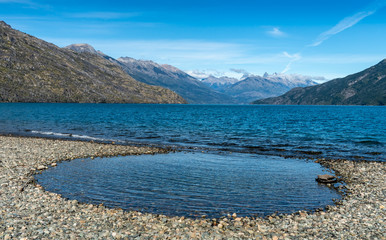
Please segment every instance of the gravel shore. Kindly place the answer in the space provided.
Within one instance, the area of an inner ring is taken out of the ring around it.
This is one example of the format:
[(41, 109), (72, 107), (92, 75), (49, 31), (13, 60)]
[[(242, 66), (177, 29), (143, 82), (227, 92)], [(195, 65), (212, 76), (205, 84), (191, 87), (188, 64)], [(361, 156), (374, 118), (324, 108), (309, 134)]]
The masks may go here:
[(317, 160), (323, 165), (332, 169), (347, 184), (344, 188), (346, 195), (342, 201), (333, 206), (328, 206), (323, 210), (312, 213), (300, 212), (288, 215), (270, 216), (266, 218), (241, 218), (235, 215), (220, 219), (193, 219), (124, 211), (119, 209), (109, 209), (105, 207), (65, 200), (58, 194), (47, 192), (34, 182), (33, 174), (61, 161), (88, 157), (163, 153), (167, 151), (155, 148), (125, 146), (84, 142), (43, 139), (0, 136), (0, 239), (386, 239), (385, 221), (386, 217), (386, 186), (385, 182), (386, 170), (386, 162), (355, 162), (344, 160), (331, 161)]

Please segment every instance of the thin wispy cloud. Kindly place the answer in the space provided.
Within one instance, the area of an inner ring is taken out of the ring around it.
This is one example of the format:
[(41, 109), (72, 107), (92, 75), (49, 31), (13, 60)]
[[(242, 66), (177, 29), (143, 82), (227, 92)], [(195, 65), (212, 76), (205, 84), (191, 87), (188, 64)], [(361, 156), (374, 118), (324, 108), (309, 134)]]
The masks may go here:
[(232, 69), (228, 69), (233, 72), (238, 73), (245, 75), (249, 75), (250, 74), (247, 70), (243, 69), (239, 69), (231, 68)]
[(273, 37), (283, 37), (287, 35), (277, 27), (275, 27), (271, 30), (266, 32), (268, 33), (267, 34)]
[(124, 19), (136, 17), (141, 15), (140, 13), (134, 12), (125, 13), (119, 12), (86, 12), (84, 13), (78, 13), (64, 14), (68, 17), (75, 18), (97, 19)]
[(26, 4), (31, 2), (24, 0), (23, 0), (0, 0), (0, 3), (25, 3)]
[[(204, 60), (217, 62), (229, 60), (242, 57), (247, 46), (241, 44), (221, 42), (211, 41), (187, 40), (159, 39), (161, 40), (122, 40), (114, 41), (108, 40), (104, 41), (81, 39), (54, 39), (52, 38), (47, 40), (53, 42), (61, 46), (65, 46), (73, 43), (82, 42), (87, 42), (95, 47), (116, 58), (124, 56), (129, 56), (137, 58), (157, 60), (166, 58), (181, 61), (204, 61)], [(121, 51), (125, 48), (125, 52)]]
[(29, 0), (0, 0), (0, 4), (20, 4), (30, 6), (38, 6), (38, 4), (33, 2)]
[(0, 0), (0, 4), (16, 4), (25, 5), (22, 7), (25, 7), (33, 9), (49, 9), (51, 8), (50, 5), (46, 4), (46, 5), (41, 4), (34, 1), (28, 0)]
[(300, 54), (301, 53), (297, 53), (293, 54), (292, 55), (286, 52), (283, 52), (283, 55), (286, 57), (291, 59), (288, 63), (285, 68), (282, 72), (283, 74), (287, 72), (291, 69), (291, 65), (296, 61), (300, 60), (302, 58)]
[(345, 18), (333, 27), (327, 31), (320, 34), (316, 40), (310, 45), (308, 46), (314, 47), (318, 46), (331, 37), (353, 26), (359, 22), (363, 19), (373, 14), (378, 10), (386, 6), (386, 0), (377, 0), (370, 5), (365, 9), (351, 16)]
[(207, 78), (211, 76), (218, 77), (227, 76), (227, 73), (223, 71), (219, 71), (215, 69), (205, 69), (203, 70), (196, 69), (192, 70), (186, 70), (185, 72), (192, 76), (196, 78), (201, 79)]
[(229, 72), (229, 68), (237, 68), (249, 66), (260, 68), (262, 72), (271, 70), (266, 67), (271, 64), (286, 63), (287, 59), (283, 54), (259, 53), (254, 44), (213, 41), (209, 41), (190, 39), (176, 40), (170, 39), (148, 40), (97, 40), (88, 38), (70, 39), (52, 39), (45, 39), (61, 47), (76, 43), (87, 43), (91, 45), (96, 49), (101, 51), (110, 56), (117, 58), (126, 56), (146, 60), (151, 60), (160, 63), (166, 63), (180, 68), (184, 70), (201, 69), (211, 68)]
[[(351, 16), (347, 17), (343, 19), (337, 24), (333, 27), (326, 31), (320, 34), (314, 42), (306, 47), (316, 47), (318, 46), (331, 37), (355, 25), (363, 19), (373, 14), (380, 9), (386, 6), (386, 0), (376, 0), (364, 9), (358, 12)], [(301, 53), (296, 53), (298, 54), (291, 55), (286, 52), (282, 53), (290, 59), (290, 60), (282, 72), (284, 73), (290, 70), (293, 63), (301, 59)]]
[(330, 38), (330, 37), (339, 33), (346, 29), (351, 27), (353, 26), (366, 17), (371, 15), (375, 12), (360, 12), (352, 16), (345, 18), (332, 28), (325, 32), (319, 35), (315, 42), (310, 45), (310, 46), (314, 47), (318, 46), (326, 40)]

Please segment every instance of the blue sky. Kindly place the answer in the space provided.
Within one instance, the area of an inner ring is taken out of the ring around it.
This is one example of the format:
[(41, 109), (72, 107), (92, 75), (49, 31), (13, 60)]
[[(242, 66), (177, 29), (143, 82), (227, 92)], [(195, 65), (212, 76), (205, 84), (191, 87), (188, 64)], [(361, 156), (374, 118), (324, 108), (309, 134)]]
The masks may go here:
[(295, 0), (291, 1), (279, 0), (244, 0), (232, 1), (204, 0), (156, 1), (152, 0), (122, 1), (82, 1), (0, 0), (0, 19), (8, 23), (14, 28), (63, 47), (73, 43), (89, 43), (97, 49), (115, 58), (126, 56), (174, 65), (185, 71), (213, 73), (224, 75), (238, 76), (233, 70), (241, 70), (260, 75), (264, 73), (282, 72), (325, 77), (329, 79), (345, 76), (362, 70), (377, 63), (386, 57), (386, 0)]

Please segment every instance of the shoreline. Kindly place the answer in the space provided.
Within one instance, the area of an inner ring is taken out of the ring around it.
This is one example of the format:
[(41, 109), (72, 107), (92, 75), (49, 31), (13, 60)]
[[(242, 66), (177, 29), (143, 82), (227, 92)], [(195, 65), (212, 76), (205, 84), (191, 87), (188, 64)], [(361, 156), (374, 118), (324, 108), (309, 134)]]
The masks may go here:
[(64, 239), (104, 238), (113, 239), (146, 239), (151, 238), (168, 239), (172, 238), (181, 239), (219, 239), (226, 238), (277, 239), (386, 239), (385, 221), (386, 217), (386, 203), (384, 198), (386, 190), (385, 182), (386, 162), (369, 162), (341, 160), (318, 160), (320, 164), (334, 171), (346, 184), (345, 188), (346, 196), (334, 206), (329, 206), (323, 211), (310, 212), (302, 211), (293, 214), (253, 218), (232, 216), (215, 220), (209, 219), (193, 219), (181, 217), (171, 217), (160, 215), (111, 209), (98, 205), (79, 203), (75, 200), (66, 200), (58, 194), (45, 191), (41, 186), (34, 184), (33, 174), (59, 162), (77, 158), (100, 157), (123, 155), (167, 153), (169, 150), (152, 147), (140, 147), (81, 141), (49, 139), (32, 137), (24, 137), (0, 136), (0, 239), (33, 239), (37, 238)]
[[(354, 156), (336, 156), (332, 159), (331, 156), (323, 156), (321, 152), (311, 150), (307, 151), (303, 150), (286, 150), (276, 146), (271, 148), (261, 147), (246, 147), (243, 149), (215, 148), (211, 148), (203, 146), (188, 146), (168, 144), (156, 143), (134, 142), (128, 142), (116, 139), (90, 139), (70, 136), (72, 135), (70, 133), (68, 137), (61, 137), (54, 134), (52, 135), (41, 136), (37, 135), (11, 134), (0, 133), (0, 137), (32, 138), (52, 140), (95, 143), (102, 144), (106, 144), (119, 145), (129, 147), (148, 147), (158, 149), (162, 149), (166, 151), (166, 153), (171, 152), (187, 151), (212, 152), (232, 152), (246, 154), (253, 154), (267, 156), (276, 156), (285, 158), (304, 159), (312, 161), (323, 159), (328, 159), (328, 161), (338, 161), (343, 159), (349, 161), (386, 162), (386, 160), (381, 158), (377, 159), (369, 159), (365, 157), (353, 155)], [(383, 153), (380, 152), (369, 152), (365, 153), (373, 156), (377, 156)], [(248, 149), (257, 149), (260, 151), (248, 151)], [(305, 148), (302, 145), (299, 149)], [(68, 134), (60, 134), (64, 136)]]

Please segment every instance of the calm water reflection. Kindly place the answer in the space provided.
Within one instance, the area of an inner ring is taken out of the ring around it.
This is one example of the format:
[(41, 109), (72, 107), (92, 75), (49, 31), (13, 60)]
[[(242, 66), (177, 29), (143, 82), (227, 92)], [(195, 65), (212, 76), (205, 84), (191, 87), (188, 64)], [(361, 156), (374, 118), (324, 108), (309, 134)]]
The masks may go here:
[(49, 191), (57, 192), (68, 198), (96, 204), (102, 203), (110, 207), (117, 207), (129, 210), (136, 210), (160, 214), (186, 216), (194, 217), (204, 215), (211, 217), (218, 217), (235, 212), (241, 216), (266, 215), (277, 211), (285, 213), (292, 212), (303, 209), (315, 209), (332, 203), (332, 199), (340, 197), (336, 192), (315, 182), (316, 175), (324, 173), (324, 169), (318, 164), (297, 159), (285, 159), (280, 157), (235, 153), (230, 154), (181, 152), (168, 154), (89, 159), (79, 159), (69, 162), (64, 162), (36, 176), (37, 180)]

